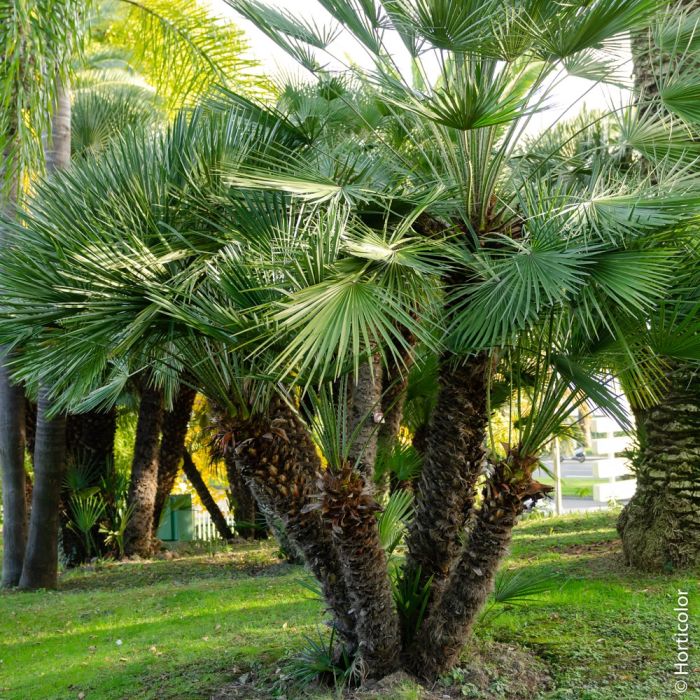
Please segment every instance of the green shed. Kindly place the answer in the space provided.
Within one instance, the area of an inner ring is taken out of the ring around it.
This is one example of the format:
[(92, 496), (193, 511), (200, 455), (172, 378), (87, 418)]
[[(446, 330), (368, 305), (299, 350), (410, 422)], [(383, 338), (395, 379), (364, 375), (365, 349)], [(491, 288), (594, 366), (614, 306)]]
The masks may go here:
[(194, 538), (194, 523), (192, 505), (192, 498), (190, 494), (182, 494), (178, 495), (171, 495), (166, 503), (157, 534), (159, 539), (163, 541), (192, 541)]

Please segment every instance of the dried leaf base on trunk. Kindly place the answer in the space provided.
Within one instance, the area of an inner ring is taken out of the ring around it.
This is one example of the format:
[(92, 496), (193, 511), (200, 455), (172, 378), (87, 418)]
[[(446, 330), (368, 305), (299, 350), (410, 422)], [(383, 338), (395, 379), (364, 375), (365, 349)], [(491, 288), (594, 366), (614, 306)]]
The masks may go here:
[(632, 565), (643, 570), (661, 571), (687, 567), (700, 563), (700, 379), (690, 367), (681, 367), (669, 375), (670, 385), (662, 403), (643, 413), (637, 413), (638, 428), (642, 436), (641, 454), (637, 469), (637, 491), (620, 516), (618, 527), (627, 561)]
[(308, 567), (320, 583), (325, 600), (332, 614), (338, 634), (348, 649), (356, 649), (355, 623), (349, 596), (344, 580), (342, 568), (330, 531), (317, 512), (305, 509), (317, 493), (316, 481), (321, 471), (320, 458), (306, 428), (292, 409), (283, 399), (274, 398), (265, 416), (243, 421), (232, 421), (232, 432), (235, 437), (235, 446), (232, 453), (239, 471), (254, 489), (258, 499), (282, 520), (290, 538), (303, 553)]
[(509, 459), (494, 466), (493, 471), (483, 489), (481, 506), (475, 511), (466, 542), (445, 583), (436, 590), (420, 634), (412, 649), (408, 650), (409, 667), (416, 675), (433, 680), (457, 663), (480, 612), (493, 588), (495, 576), (508, 548), (517, 519), (521, 515), (526, 498), (538, 498), (550, 488), (532, 480), (530, 474), (537, 460), (533, 458), (520, 459), (512, 452)]
[(323, 518), (329, 525), (337, 548), (354, 613), (358, 643), (357, 652), (361, 661), (363, 673), (372, 678), (381, 678), (399, 668), (400, 638), (398, 619), (393, 599), (386, 558), (380, 542), (376, 514), (380, 508), (372, 496), (372, 489), (358, 472), (347, 465), (337, 474), (326, 472), (321, 485), (323, 495), (319, 507)]
[(445, 578), (460, 546), (460, 537), (473, 501), (475, 484), (483, 468), (484, 450), (483, 446), (487, 425), (486, 402), (489, 361), (487, 355), (478, 355), (456, 366), (445, 358), (440, 370), (440, 386), (437, 403), (429, 430), (421, 476), (416, 487), (416, 512), (407, 540), (408, 551), (407, 566), (408, 575), (412, 576), (420, 567), (423, 584), (432, 576), (437, 582)]

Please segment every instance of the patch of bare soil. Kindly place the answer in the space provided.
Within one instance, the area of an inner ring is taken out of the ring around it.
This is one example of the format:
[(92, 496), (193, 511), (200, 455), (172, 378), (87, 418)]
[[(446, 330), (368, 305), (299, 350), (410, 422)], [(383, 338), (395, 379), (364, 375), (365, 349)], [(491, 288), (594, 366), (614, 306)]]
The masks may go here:
[[(404, 672), (395, 673), (377, 682), (370, 682), (358, 689), (347, 689), (342, 695), (343, 700), (399, 700), (405, 698), (419, 698), (423, 700), (443, 700), (471, 698), (475, 700), (535, 700), (543, 692), (553, 687), (552, 680), (545, 663), (530, 651), (508, 644), (490, 642), (473, 648), (465, 656), (462, 664), (436, 683), (429, 685), (424, 684)], [(268, 700), (273, 697), (283, 700), (300, 700), (314, 697), (320, 689), (305, 691), (290, 687), (280, 694), (279, 688), (274, 695), (273, 689), (251, 673), (245, 673), (234, 682), (219, 689), (209, 700)]]

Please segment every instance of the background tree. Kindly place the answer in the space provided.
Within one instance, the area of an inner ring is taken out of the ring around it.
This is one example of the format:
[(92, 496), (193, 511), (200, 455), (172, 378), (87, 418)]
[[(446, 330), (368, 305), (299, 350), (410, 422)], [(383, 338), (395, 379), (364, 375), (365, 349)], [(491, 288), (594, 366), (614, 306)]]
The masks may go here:
[[(0, 5), (0, 40), (4, 53), (0, 75), (0, 149), (3, 155), (0, 185), (0, 209), (11, 212), (16, 206), (21, 206), (32, 178), (41, 173), (45, 165), (44, 139), (53, 135), (57, 166), (61, 167), (65, 154), (65, 138), (70, 149), (70, 116), (65, 89), (68, 78), (66, 58), (71, 54), (79, 32), (80, 19), (77, 4), (63, 0), (32, 0), (20, 3), (7, 0)], [(27, 515), (24, 482), (24, 392), (13, 384), (6, 368), (5, 352), (1, 352), (0, 391), (0, 412), (5, 418), (0, 436), (0, 464), (2, 468), (4, 529), (3, 586), (15, 586), (19, 581), (24, 561)], [(60, 456), (60, 451), (42, 446), (41, 455), (52, 461)], [(55, 130), (51, 123), (54, 105), (60, 105)], [(41, 425), (48, 428), (51, 423), (42, 416)], [(42, 436), (42, 440), (54, 432), (50, 430)]]
[[(64, 124), (60, 134), (54, 134), (54, 149), (69, 155), (71, 137), (69, 78), (70, 67), (77, 55), (75, 47), (83, 41), (89, 28), (92, 32), (94, 60), (96, 44), (111, 42), (112, 52), (120, 41), (126, 48), (122, 50), (121, 64), (132, 69), (136, 63), (151, 81), (152, 88), (161, 97), (162, 108), (171, 114), (216, 84), (255, 88), (263, 82), (249, 71), (252, 63), (240, 55), (244, 48), (240, 33), (230, 24), (218, 20), (192, 0), (165, 3), (151, 2), (93, 3), (82, 7), (70, 2), (40, 2), (6, 3), (3, 7), (3, 45), (8, 49), (2, 77), (3, 101), (1, 120), (4, 127), (2, 148), (7, 157), (3, 175), (3, 190), (15, 200), (31, 178), (40, 173), (44, 163), (43, 140), (48, 133), (53, 104), (64, 105), (66, 109), (56, 111), (56, 121)], [(8, 383), (0, 394), (10, 403), (2, 413), (14, 416), (0, 442), (0, 453), (7, 482), (3, 492), (7, 501), (4, 510), (9, 545), (6, 549), (7, 586), (17, 584), (26, 529), (26, 504), (19, 496), (24, 478), (21, 392)], [(81, 146), (81, 153), (101, 147), (127, 125), (112, 112), (100, 125), (101, 133), (97, 137), (93, 127), (92, 142)], [(41, 449), (38, 454), (59, 456), (65, 453), (65, 445), (59, 449)], [(128, 113), (130, 125), (142, 121), (138, 110)], [(54, 440), (65, 440), (63, 429), (49, 432)], [(40, 416), (36, 427), (50, 425), (49, 416)], [(112, 99), (108, 107), (125, 106), (125, 101)], [(52, 517), (40, 519), (48, 527), (54, 526)], [(133, 492), (151, 492), (135, 484)], [(76, 130), (86, 135), (84, 119), (82, 132), (76, 123)], [(41, 407), (50, 405), (48, 394)], [(133, 42), (133, 36), (139, 36), (143, 43)], [(70, 435), (86, 433), (79, 428)], [(76, 417), (72, 423), (79, 423), (84, 419)], [(83, 420), (94, 423), (92, 415)], [(71, 449), (71, 460), (77, 458)], [(28, 578), (24, 585), (32, 587)]]
[[(633, 565), (644, 570), (663, 570), (692, 566), (700, 560), (700, 364), (697, 357), (692, 358), (692, 347), (688, 347), (689, 359), (669, 358), (664, 373), (665, 379), (661, 394), (655, 402), (634, 405), (637, 447), (634, 462), (637, 479), (637, 491), (620, 516), (618, 527), (623, 542), (626, 559)], [(697, 38), (693, 30), (700, 18), (700, 3), (694, 0), (671, 4), (668, 13), (656, 27), (637, 34), (633, 39), (635, 82), (640, 111), (646, 113), (650, 127), (662, 131), (679, 124), (679, 117), (689, 122), (692, 133), (697, 133), (700, 115), (690, 104), (679, 98), (683, 87), (689, 84), (698, 68)], [(686, 273), (680, 290), (686, 295), (696, 296), (697, 283), (696, 272), (700, 261), (697, 245), (690, 245), (687, 250)], [(654, 100), (660, 93), (662, 109)]]

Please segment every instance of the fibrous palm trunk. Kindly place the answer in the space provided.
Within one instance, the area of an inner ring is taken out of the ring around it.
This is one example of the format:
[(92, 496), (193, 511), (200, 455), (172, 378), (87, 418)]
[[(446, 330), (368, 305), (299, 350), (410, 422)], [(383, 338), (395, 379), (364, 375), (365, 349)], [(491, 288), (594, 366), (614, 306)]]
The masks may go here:
[(161, 391), (144, 385), (142, 389), (128, 497), (128, 503), (133, 509), (132, 515), (126, 528), (124, 537), (125, 553), (129, 555), (137, 554), (143, 556), (148, 556), (153, 548), (151, 539), (157, 482), (159, 445), (163, 413)]
[(2, 583), (3, 587), (12, 587), (18, 585), (21, 575), (25, 552), (27, 533), (27, 520), (26, 485), (24, 459), (25, 399), (23, 389), (11, 383), (5, 367), (0, 363), (0, 466), (2, 470), (3, 524), (3, 560)]
[(224, 516), (209, 490), (194, 462), (189, 452), (185, 449), (182, 454), (183, 460), (183, 471), (199, 497), (210, 516), (220, 536), (226, 541), (230, 541), (235, 538)]
[(411, 668), (417, 675), (433, 680), (456, 664), (476, 620), (491, 591), (498, 568), (507, 551), (517, 519), (522, 512), (525, 499), (534, 498), (551, 489), (531, 479), (532, 468), (538, 463), (537, 458), (521, 458), (515, 453), (511, 453), (508, 460), (494, 465), (482, 490), (481, 504), (474, 512), (464, 544), (451, 569), (449, 576), (435, 594), (421, 630), (421, 634), (408, 653)]
[(373, 487), (367, 485), (363, 475), (347, 464), (338, 474), (327, 470), (323, 480), (323, 493), (320, 508), (324, 519), (328, 524), (341, 561), (355, 620), (355, 630), (358, 642), (357, 652), (366, 675), (371, 678), (381, 678), (398, 669), (401, 648), (399, 621), (393, 598), (385, 554), (380, 544), (376, 512), (380, 509), (373, 496)]
[(459, 548), (466, 521), (474, 500), (476, 482), (483, 469), (485, 435), (487, 426), (487, 379), (490, 359), (484, 353), (456, 365), (448, 359), (442, 361), (438, 398), (428, 433), (421, 476), (416, 487), (416, 511), (407, 539), (408, 554), (404, 575), (412, 578), (418, 576), (422, 585), (432, 577), (434, 587), (444, 580)]
[[(668, 376), (669, 384), (662, 401), (651, 409), (637, 412), (637, 436), (641, 451), (637, 467), (637, 491), (620, 516), (618, 528), (626, 558), (631, 565), (644, 570), (660, 570), (690, 566), (700, 561), (700, 388), (696, 367), (676, 362)], [(658, 92), (658, 83), (678, 70), (674, 57), (661, 54), (653, 44), (651, 30), (636, 35), (632, 41), (635, 75), (635, 85), (642, 111), (646, 102)], [(670, 4), (688, 10), (700, 9), (700, 0), (686, 0)], [(688, 71), (687, 54), (683, 70)]]
[(352, 653), (357, 647), (354, 613), (340, 560), (328, 526), (322, 519), (320, 511), (309, 507), (317, 501), (319, 493), (317, 482), (322, 469), (319, 456), (306, 428), (291, 407), (282, 398), (273, 398), (265, 416), (234, 421), (234, 432), (237, 444), (232, 453), (240, 474), (252, 484), (258, 499), (282, 521), (289, 536), (303, 553), (309, 568), (321, 584), (323, 595), (333, 616), (333, 623), (346, 648)]
[(173, 488), (184, 455), (187, 432), (196, 394), (194, 389), (182, 384), (173, 402), (172, 408), (163, 415), (162, 436), (158, 461), (157, 483), (153, 519), (153, 535), (155, 538), (158, 529), (165, 504)]
[(51, 404), (46, 390), (42, 388), (39, 393), (35, 451), (35, 480), (32, 497), (31, 513), (25, 558), (19, 585), (22, 589), (55, 588), (57, 584), (59, 511), (60, 492), (65, 463), (65, 435), (66, 421), (63, 415), (49, 420), (47, 416)]
[(640, 454), (637, 466), (637, 491), (620, 516), (618, 527), (627, 561), (640, 569), (662, 571), (691, 566), (700, 563), (700, 377), (698, 370), (678, 363), (668, 375), (669, 384), (662, 403), (644, 411), (637, 412)]

